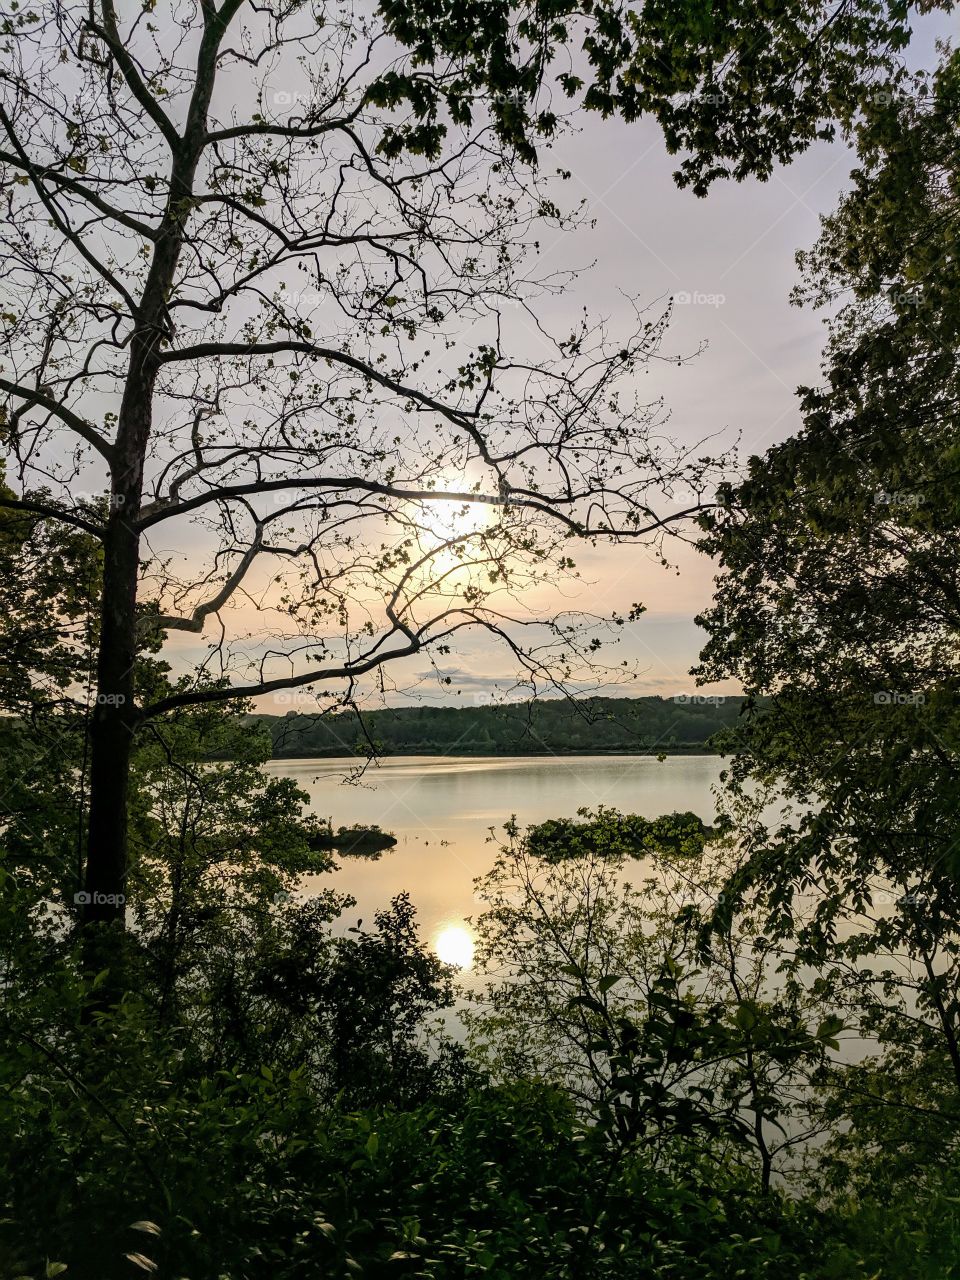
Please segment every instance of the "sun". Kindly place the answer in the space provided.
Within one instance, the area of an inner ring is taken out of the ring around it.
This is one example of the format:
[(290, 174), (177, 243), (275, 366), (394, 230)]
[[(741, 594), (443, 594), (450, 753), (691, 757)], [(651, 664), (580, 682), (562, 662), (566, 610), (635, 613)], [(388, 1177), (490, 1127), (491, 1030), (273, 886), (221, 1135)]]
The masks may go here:
[(469, 931), (461, 926), (451, 925), (442, 929), (435, 939), (435, 950), (440, 960), (447, 964), (454, 965), (462, 969), (470, 969), (474, 954), (474, 941)]
[(488, 529), (495, 519), (492, 507), (487, 503), (442, 499), (425, 501), (422, 506), (426, 527), (433, 536), (443, 541), (455, 538), (468, 537)]

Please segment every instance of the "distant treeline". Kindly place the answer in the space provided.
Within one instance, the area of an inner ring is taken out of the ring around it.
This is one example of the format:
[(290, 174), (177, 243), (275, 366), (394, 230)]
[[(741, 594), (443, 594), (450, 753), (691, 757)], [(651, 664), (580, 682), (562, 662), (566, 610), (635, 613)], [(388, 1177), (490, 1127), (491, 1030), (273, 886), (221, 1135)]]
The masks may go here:
[(573, 701), (553, 700), (453, 708), (423, 706), (380, 709), (359, 714), (349, 711), (326, 715), (290, 712), (285, 716), (253, 716), (271, 732), (274, 758), (287, 758), (363, 754), (374, 748), (378, 754), (517, 754), (616, 752), (649, 754), (711, 751), (711, 738), (737, 721), (744, 698), (732, 696), (722, 698), (691, 695), (682, 700), (647, 697), (633, 699), (592, 698)]

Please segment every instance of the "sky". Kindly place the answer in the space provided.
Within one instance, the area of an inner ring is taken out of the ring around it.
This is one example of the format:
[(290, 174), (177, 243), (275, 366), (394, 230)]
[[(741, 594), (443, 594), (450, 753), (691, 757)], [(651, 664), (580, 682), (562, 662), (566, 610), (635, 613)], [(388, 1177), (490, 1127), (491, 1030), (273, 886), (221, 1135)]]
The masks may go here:
[[(571, 258), (593, 247), (597, 266), (577, 284), (591, 310), (616, 314), (620, 291), (652, 301), (673, 296), (675, 309), (664, 347), (683, 355), (705, 348), (682, 367), (661, 365), (650, 374), (653, 390), (662, 393), (671, 415), (670, 433), (687, 443), (710, 437), (727, 446), (736, 445), (741, 459), (760, 453), (798, 430), (796, 388), (818, 380), (823, 324), (821, 315), (789, 305), (789, 294), (799, 278), (794, 254), (817, 239), (820, 215), (833, 209), (850, 172), (850, 154), (842, 145), (819, 145), (767, 182), (718, 183), (704, 200), (678, 189), (672, 181), (673, 164), (655, 127), (592, 122), (579, 136), (564, 143), (564, 160), (589, 203), (596, 227), (553, 247), (556, 258)], [(669, 694), (691, 690), (690, 672), (705, 636), (692, 619), (711, 601), (713, 563), (685, 544), (676, 544), (670, 553), (677, 572), (666, 570), (631, 546), (601, 548), (580, 557), (585, 591), (595, 608), (622, 609), (639, 599), (648, 611), (619, 646), (645, 668), (635, 692)]]
[[(545, 238), (537, 272), (584, 267), (573, 287), (556, 299), (540, 299), (536, 310), (559, 328), (582, 307), (627, 332), (634, 315), (628, 297), (660, 309), (673, 297), (674, 311), (663, 350), (685, 357), (704, 349), (681, 366), (659, 362), (645, 373), (644, 399), (662, 395), (670, 413), (669, 434), (690, 445), (711, 436), (711, 454), (735, 444), (743, 461), (799, 430), (796, 389), (817, 380), (824, 333), (822, 315), (789, 305), (789, 294), (800, 279), (794, 254), (816, 241), (820, 216), (833, 210), (851, 169), (852, 154), (841, 144), (819, 145), (765, 182), (719, 183), (702, 199), (676, 187), (672, 175), (676, 166), (655, 123), (625, 124), (590, 117), (579, 132), (561, 139), (548, 162), (573, 171), (565, 190), (568, 204), (586, 198), (585, 225), (573, 232)], [(581, 547), (576, 553), (580, 584), (566, 584), (565, 607), (624, 615), (636, 601), (646, 605), (645, 616), (622, 631), (610, 658), (632, 664), (638, 678), (610, 691), (615, 694), (675, 696), (696, 689), (691, 672), (706, 636), (693, 620), (711, 602), (713, 563), (686, 543), (674, 542), (667, 552), (675, 567), (666, 569), (636, 545)], [(456, 654), (439, 663), (439, 674), (451, 676), (452, 686), (442, 686), (428, 663), (396, 673), (396, 692), (386, 700), (470, 703), (511, 688), (514, 667), (492, 638), (478, 632), (459, 641)], [(258, 700), (260, 710), (282, 712), (314, 701), (291, 694)], [(735, 683), (704, 688), (704, 694), (737, 692)], [(531, 348), (539, 340), (530, 325)]]
[[(590, 118), (580, 132), (559, 142), (550, 160), (572, 171), (567, 196), (586, 199), (589, 226), (544, 242), (542, 269), (589, 265), (568, 293), (540, 309), (556, 321), (582, 307), (626, 329), (633, 313), (626, 298), (675, 308), (663, 349), (685, 357), (704, 349), (681, 366), (661, 363), (648, 370), (644, 398), (662, 395), (670, 413), (669, 434), (688, 444), (712, 437), (711, 454), (736, 444), (742, 462), (799, 430), (796, 388), (817, 381), (824, 333), (822, 315), (789, 305), (790, 291), (800, 281), (794, 254), (816, 241), (820, 216), (833, 210), (850, 170), (851, 154), (842, 144), (818, 145), (791, 165), (778, 170), (768, 182), (720, 183), (702, 200), (674, 185), (674, 164), (655, 124), (625, 124)], [(696, 683), (690, 673), (706, 636), (693, 620), (711, 602), (713, 563), (685, 542), (668, 547), (671, 570), (633, 544), (580, 549), (576, 557), (581, 576), (579, 586), (568, 589), (567, 606), (624, 614), (637, 601), (648, 610), (638, 622), (624, 629), (612, 654), (637, 666), (638, 678), (616, 693), (671, 696), (692, 691)], [(443, 671), (451, 675), (463, 702), (510, 685), (510, 665), (486, 636), (475, 635)], [(415, 696), (441, 699), (425, 665)], [(730, 682), (705, 689), (704, 693), (736, 692)]]
[[(790, 305), (790, 292), (800, 279), (795, 254), (816, 242), (821, 216), (833, 210), (847, 183), (853, 156), (843, 144), (819, 144), (765, 181), (717, 182), (703, 200), (675, 185), (676, 159), (667, 154), (659, 127), (653, 122), (626, 124), (593, 116), (559, 139), (542, 163), (571, 171), (566, 203), (585, 200), (584, 225), (575, 231), (543, 235), (537, 273), (585, 268), (562, 296), (541, 298), (536, 310), (559, 331), (585, 306), (592, 317), (608, 317), (612, 331), (630, 331), (634, 300), (657, 309), (674, 305), (663, 351), (692, 359), (657, 363), (642, 374), (644, 400), (662, 396), (670, 415), (669, 434), (685, 445), (708, 439), (711, 455), (736, 445), (742, 463), (799, 430), (796, 389), (817, 382), (824, 335), (823, 315)], [(710, 604), (714, 566), (688, 544), (677, 543), (667, 552), (674, 563), (668, 570), (635, 545), (583, 547), (578, 556), (580, 579), (567, 585), (563, 607), (624, 615), (638, 601), (647, 613), (623, 632), (614, 659), (637, 665), (638, 676), (624, 692), (670, 696), (694, 690), (691, 672), (705, 638), (693, 619)], [(444, 687), (426, 661), (398, 674), (397, 687), (429, 700), (482, 698), (512, 683), (509, 656), (479, 632), (463, 642), (438, 673), (452, 678)], [(935, 37), (950, 34), (946, 17), (922, 20), (909, 59), (914, 65), (931, 65)], [(196, 640), (173, 636), (170, 645), (185, 661), (202, 655)], [(288, 710), (292, 697), (260, 699), (261, 710)], [(729, 684), (703, 691), (710, 694), (736, 691)], [(531, 352), (540, 339), (530, 325)]]
[[(552, 158), (572, 172), (571, 192), (584, 197), (593, 226), (555, 239), (544, 252), (543, 266), (594, 263), (557, 305), (572, 310), (584, 303), (592, 313), (627, 320), (626, 294), (650, 303), (674, 297), (674, 312), (664, 348), (684, 356), (704, 345), (703, 353), (681, 367), (660, 365), (649, 374), (652, 393), (663, 395), (671, 414), (670, 433), (688, 444), (707, 437), (737, 448), (741, 462), (799, 431), (796, 388), (819, 382), (824, 314), (789, 304), (790, 292), (800, 279), (795, 253), (814, 245), (822, 216), (832, 211), (848, 183), (854, 155), (844, 144), (818, 144), (790, 165), (778, 168), (768, 181), (719, 182), (703, 200), (674, 185), (676, 159), (667, 153), (658, 127), (649, 121), (631, 125), (589, 118), (578, 134), (562, 139)], [(598, 612), (625, 611), (638, 600), (648, 612), (619, 640), (617, 656), (639, 664), (640, 675), (625, 692), (669, 696), (695, 689), (690, 673), (706, 636), (693, 620), (711, 602), (714, 564), (687, 544), (675, 544), (670, 555), (676, 569), (667, 571), (629, 545), (580, 551), (581, 603)], [(940, 14), (917, 22), (908, 61), (915, 66), (933, 65), (935, 39), (950, 36), (953, 22)], [(482, 689), (497, 670), (497, 657), (480, 638), (455, 673)], [(733, 692), (737, 686), (728, 683), (707, 688), (704, 693)]]

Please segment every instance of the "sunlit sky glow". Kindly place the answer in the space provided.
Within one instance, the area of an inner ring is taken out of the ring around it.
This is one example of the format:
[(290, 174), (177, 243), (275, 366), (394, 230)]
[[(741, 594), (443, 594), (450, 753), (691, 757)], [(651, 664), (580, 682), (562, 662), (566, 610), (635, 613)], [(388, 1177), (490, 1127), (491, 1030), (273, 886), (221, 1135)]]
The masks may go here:
[[(796, 388), (817, 381), (824, 333), (821, 315), (789, 305), (789, 295), (799, 278), (794, 254), (816, 241), (820, 216), (832, 210), (848, 181), (852, 154), (840, 144), (819, 144), (766, 182), (718, 183), (704, 200), (677, 189), (671, 177), (675, 165), (655, 124), (624, 124), (592, 117), (545, 155), (543, 165), (572, 171), (567, 204), (586, 199), (588, 226), (541, 241), (537, 272), (584, 269), (568, 293), (540, 298), (537, 311), (555, 333), (586, 307), (593, 317), (605, 318), (612, 333), (633, 321), (632, 298), (660, 308), (673, 299), (673, 317), (663, 348), (681, 358), (703, 349), (690, 363), (656, 363), (638, 373), (639, 393), (648, 402), (662, 396), (670, 415), (668, 433), (688, 446), (708, 438), (713, 455), (735, 444), (743, 461), (799, 430)], [(671, 695), (693, 689), (690, 673), (704, 638), (693, 619), (710, 601), (714, 567), (690, 545), (675, 542), (668, 551), (675, 567), (666, 569), (634, 545), (572, 548), (580, 572), (559, 598), (531, 583), (526, 589), (525, 606), (625, 613), (639, 600), (647, 607), (643, 617), (620, 634), (614, 660), (637, 664), (638, 677), (619, 693)], [(387, 700), (402, 704), (412, 691), (420, 699), (461, 705), (511, 686), (511, 660), (488, 635), (461, 636), (455, 651), (432, 667), (426, 660), (409, 663)], [(437, 539), (484, 530), (491, 520), (490, 508), (438, 500), (423, 525)], [(935, 38), (947, 34), (947, 18), (942, 14), (918, 22), (910, 62), (929, 66)], [(519, 307), (509, 311), (520, 355), (534, 363), (542, 354), (542, 335)], [(171, 634), (167, 650), (188, 662), (203, 657), (206, 647), (193, 636)], [(249, 602), (236, 602), (241, 613), (248, 609), (251, 632), (269, 625), (257, 612), (253, 590)], [(266, 712), (289, 709), (263, 697), (257, 705)], [(438, 489), (461, 479), (453, 475), (436, 477)]]

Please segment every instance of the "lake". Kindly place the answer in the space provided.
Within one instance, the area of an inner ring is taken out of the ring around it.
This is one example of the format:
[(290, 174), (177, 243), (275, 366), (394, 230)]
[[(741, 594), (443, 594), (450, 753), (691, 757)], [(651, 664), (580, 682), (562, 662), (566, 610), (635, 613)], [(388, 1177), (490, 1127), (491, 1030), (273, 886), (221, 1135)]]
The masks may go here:
[[(651, 756), (595, 755), (551, 757), (388, 757), (369, 767), (357, 782), (348, 781), (358, 768), (357, 758), (273, 761), (266, 768), (272, 773), (293, 778), (310, 797), (315, 813), (337, 825), (376, 824), (397, 836), (398, 844), (379, 859), (341, 858), (338, 872), (304, 878), (305, 895), (327, 886), (351, 893), (358, 905), (342, 917), (340, 927), (350, 927), (360, 918), (371, 924), (374, 911), (388, 906), (391, 898), (406, 890), (417, 908), (421, 937), (446, 960), (463, 965), (462, 982), (470, 988), (469, 953), (458, 955), (458, 948), (470, 947), (470, 920), (485, 909), (475, 894), (473, 881), (491, 868), (504, 825), (514, 814), (521, 827), (551, 818), (575, 817), (579, 808), (605, 806), (651, 818), (669, 812), (691, 810), (709, 824), (715, 816), (714, 793), (724, 761), (716, 755), (674, 755), (659, 761)], [(852, 1032), (842, 1038), (841, 1060), (854, 1061), (872, 1044)], [(624, 869), (628, 879), (642, 871), (643, 863)], [(848, 921), (839, 921), (841, 936), (854, 926)], [(896, 909), (889, 905), (876, 908), (881, 914)]]
[(352, 925), (358, 916), (369, 922), (375, 910), (388, 906), (392, 897), (407, 890), (418, 911), (422, 937), (434, 947), (455, 940), (481, 907), (474, 895), (473, 880), (491, 868), (504, 823), (515, 815), (521, 827), (551, 818), (574, 817), (579, 808), (606, 806), (649, 817), (690, 809), (708, 823), (714, 817), (713, 789), (723, 765), (720, 757), (709, 755), (668, 756), (661, 762), (652, 756), (440, 757), (388, 757), (369, 767), (357, 782), (348, 781), (358, 765), (356, 758), (273, 761), (267, 768), (274, 774), (291, 777), (309, 795), (315, 814), (338, 825), (376, 824), (397, 836), (398, 844), (378, 861), (342, 858), (339, 872), (306, 878), (306, 892), (328, 884), (354, 895), (358, 906), (345, 917)]

